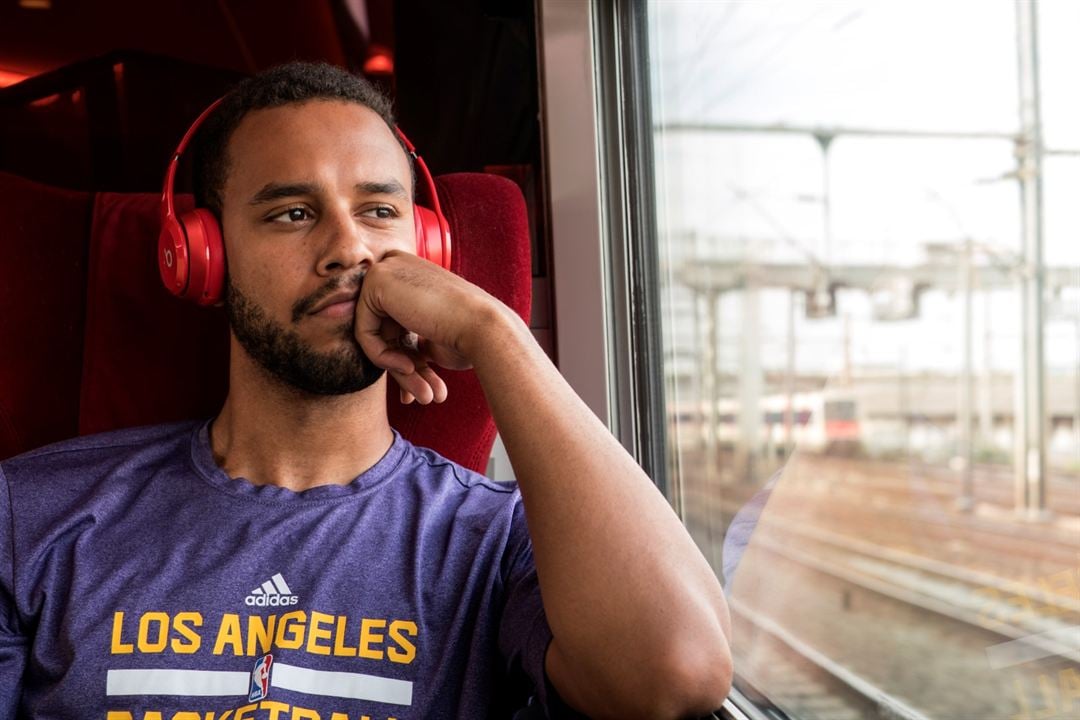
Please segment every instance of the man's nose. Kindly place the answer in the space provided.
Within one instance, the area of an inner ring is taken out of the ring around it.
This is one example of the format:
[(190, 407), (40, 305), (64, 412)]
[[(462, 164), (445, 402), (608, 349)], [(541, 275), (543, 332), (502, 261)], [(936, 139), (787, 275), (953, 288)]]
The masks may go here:
[(367, 267), (374, 263), (376, 259), (368, 234), (360, 222), (347, 209), (340, 209), (323, 215), (323, 229), (324, 234), (317, 269), (320, 275), (331, 275), (359, 267)]

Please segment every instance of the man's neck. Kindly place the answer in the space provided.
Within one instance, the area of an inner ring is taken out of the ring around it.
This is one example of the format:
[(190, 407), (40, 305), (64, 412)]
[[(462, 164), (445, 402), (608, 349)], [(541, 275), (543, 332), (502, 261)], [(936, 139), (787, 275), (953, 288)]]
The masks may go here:
[(363, 391), (337, 396), (316, 396), (296, 390), (271, 377), (244, 353), (234, 346), (230, 368), (230, 389), (222, 410), (211, 426), (210, 441), (215, 461), (230, 477), (242, 477), (257, 485), (278, 485), (298, 492), (321, 485), (346, 484), (379, 461), (392, 444), (393, 435), (387, 419), (385, 377)]

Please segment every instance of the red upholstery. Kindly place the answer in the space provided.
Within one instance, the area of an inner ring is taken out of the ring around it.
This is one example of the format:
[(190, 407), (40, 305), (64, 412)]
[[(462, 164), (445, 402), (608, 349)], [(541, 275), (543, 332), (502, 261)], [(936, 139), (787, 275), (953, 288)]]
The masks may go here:
[(0, 234), (0, 458), (77, 433), (82, 352), (83, 310), (86, 282), (86, 244), (91, 218), (90, 195), (57, 189), (0, 172), (0, 206), (6, 226)]
[[(26, 218), (0, 239), (0, 459), (66, 437), (122, 427), (213, 415), (220, 406), (226, 392), (227, 334), (223, 313), (188, 305), (170, 297), (158, 282), (155, 258), (159, 205), (157, 195), (102, 193), (93, 198), (90, 228), (90, 195), (60, 191), (0, 173), (0, 206), (9, 218)], [(516, 185), (491, 175), (459, 174), (436, 178), (454, 240), (454, 271), (499, 297), (527, 320), (529, 313), (531, 278), (528, 233), (524, 202)], [(496, 432), (474, 374), (444, 371), (451, 395), (443, 406), (400, 406), (394, 386), (389, 393), (390, 421), (405, 437), (482, 473)]]
[[(156, 264), (156, 241), (159, 229), (160, 200), (158, 195), (101, 193), (95, 197), (93, 224), (89, 240), (89, 270), (87, 282), (86, 323), (78, 434), (89, 434), (113, 429), (213, 415), (221, 406), (227, 387), (228, 329), (223, 311), (208, 311), (173, 298), (161, 284)], [(193, 207), (189, 195), (182, 199), (184, 211)]]

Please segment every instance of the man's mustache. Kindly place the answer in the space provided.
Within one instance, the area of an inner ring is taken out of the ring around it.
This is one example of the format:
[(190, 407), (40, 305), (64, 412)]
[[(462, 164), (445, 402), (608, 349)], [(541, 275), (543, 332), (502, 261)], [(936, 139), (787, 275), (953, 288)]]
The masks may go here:
[(297, 323), (312, 311), (319, 302), (332, 293), (342, 289), (361, 289), (366, 270), (350, 276), (338, 276), (332, 279), (325, 285), (309, 295), (298, 300), (292, 307), (292, 323)]

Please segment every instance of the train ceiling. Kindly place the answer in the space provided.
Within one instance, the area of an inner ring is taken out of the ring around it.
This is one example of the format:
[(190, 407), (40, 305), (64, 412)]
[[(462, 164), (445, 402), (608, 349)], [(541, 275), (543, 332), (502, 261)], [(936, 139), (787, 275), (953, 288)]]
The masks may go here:
[(141, 0), (0, 0), (0, 88), (18, 80), (118, 49), (143, 51), (246, 73), (292, 59), (321, 60), (360, 70), (370, 46), (392, 47), (393, 0)]

